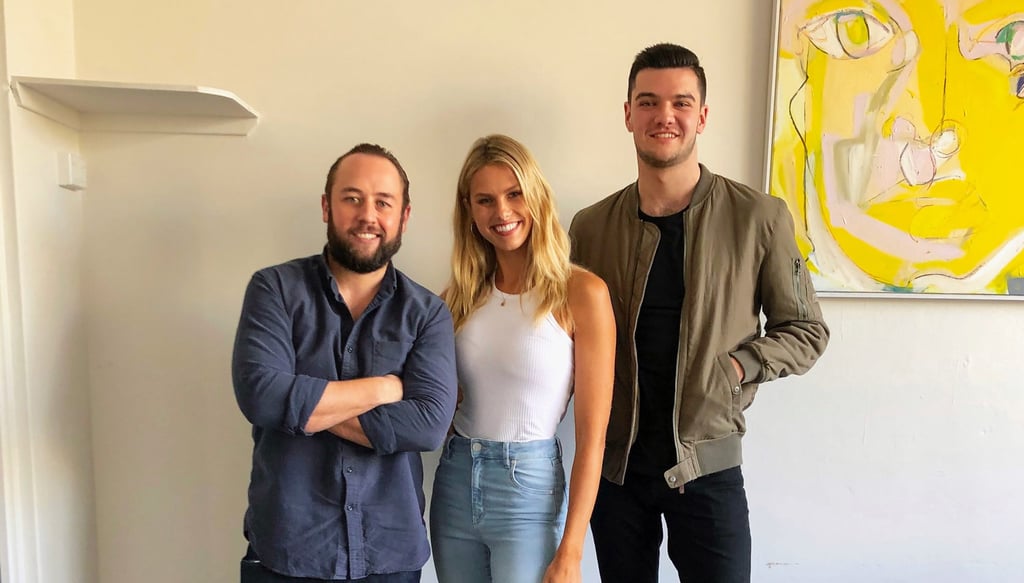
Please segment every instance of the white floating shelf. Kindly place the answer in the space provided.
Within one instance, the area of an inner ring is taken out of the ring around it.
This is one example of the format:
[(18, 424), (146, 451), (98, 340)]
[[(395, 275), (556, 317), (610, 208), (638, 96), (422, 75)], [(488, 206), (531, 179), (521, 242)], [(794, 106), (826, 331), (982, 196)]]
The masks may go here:
[(13, 76), (11, 80), (11, 88), (17, 103), (24, 108), (79, 131), (136, 132), (225, 135), (247, 135), (258, 123), (258, 114), (237, 96), (229, 91), (209, 87), (126, 83)]

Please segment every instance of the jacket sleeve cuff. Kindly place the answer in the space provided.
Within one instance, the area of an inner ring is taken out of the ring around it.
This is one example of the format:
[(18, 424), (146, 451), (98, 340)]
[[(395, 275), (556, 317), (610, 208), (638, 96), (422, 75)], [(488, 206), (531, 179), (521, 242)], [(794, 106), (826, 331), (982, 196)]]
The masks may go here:
[(750, 348), (740, 348), (735, 351), (730, 353), (730, 356), (736, 359), (739, 363), (744, 373), (743, 383), (753, 383), (762, 382), (762, 369), (759, 357)]

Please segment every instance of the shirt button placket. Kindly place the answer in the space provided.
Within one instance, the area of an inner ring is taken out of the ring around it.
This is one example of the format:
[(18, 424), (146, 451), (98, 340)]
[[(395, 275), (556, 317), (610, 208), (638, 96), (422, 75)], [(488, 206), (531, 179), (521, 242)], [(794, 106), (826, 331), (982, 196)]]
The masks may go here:
[(356, 360), (352, 343), (353, 333), (344, 349), (344, 354), (342, 358), (342, 371), (344, 379), (356, 378), (358, 375), (356, 364)]

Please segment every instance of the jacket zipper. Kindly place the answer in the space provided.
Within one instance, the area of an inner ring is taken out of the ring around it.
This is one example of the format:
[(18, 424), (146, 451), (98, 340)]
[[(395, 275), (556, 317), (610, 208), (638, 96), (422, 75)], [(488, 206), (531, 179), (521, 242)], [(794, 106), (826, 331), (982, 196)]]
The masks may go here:
[[(632, 409), (630, 438), (626, 449), (623, 467), (623, 476), (628, 465), (630, 453), (636, 438), (639, 413), (639, 387), (638, 372), (639, 366), (635, 338), (639, 317), (639, 313), (645, 297), (647, 283), (653, 264), (654, 256), (653, 253), (647, 265), (641, 290), (640, 298), (633, 315), (632, 328), (632, 352), (634, 369), (633, 374), (633, 405)], [(641, 227), (640, 232), (640, 238), (637, 244), (636, 256), (639, 260), (642, 243), (647, 231), (647, 225), (640, 220)], [(655, 243), (655, 253), (660, 240), (660, 231), (657, 231)], [(635, 290), (636, 281), (635, 274), (633, 284)]]
[(690, 243), (688, 236), (691, 230), (688, 225), (689, 209), (683, 211), (683, 230), (682, 239), (683, 243), (682, 256), (683, 286), (683, 296), (680, 308), (679, 335), (677, 349), (677, 358), (674, 377), (674, 390), (673, 427), (674, 446), (676, 453), (676, 464), (680, 463), (680, 447), (679, 424), (683, 393), (679, 386), (679, 370), (681, 362), (686, 363), (686, 348), (684, 330), (684, 325), (687, 321), (686, 314), (687, 298), (690, 294), (687, 289), (688, 278), (687, 273), (687, 259)]
[(807, 315), (806, 298), (804, 297), (802, 281), (803, 279), (803, 272), (801, 268), (801, 259), (798, 258), (793, 260), (793, 275), (794, 293), (797, 299), (798, 305), (798, 314), (801, 319), (806, 319)]

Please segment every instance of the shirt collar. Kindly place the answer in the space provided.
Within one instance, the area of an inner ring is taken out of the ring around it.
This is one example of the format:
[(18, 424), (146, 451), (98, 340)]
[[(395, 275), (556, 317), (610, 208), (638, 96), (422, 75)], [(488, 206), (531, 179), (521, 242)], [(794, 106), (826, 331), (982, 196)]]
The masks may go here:
[[(339, 302), (345, 303), (339, 292), (337, 282), (330, 268), (327, 255), (328, 251), (325, 245), (316, 263), (320, 272), (320, 276), (329, 294)], [(370, 307), (383, 300), (392, 296), (397, 288), (397, 270), (394, 266), (393, 262), (389, 261), (379, 289), (375, 297), (371, 302)]]

